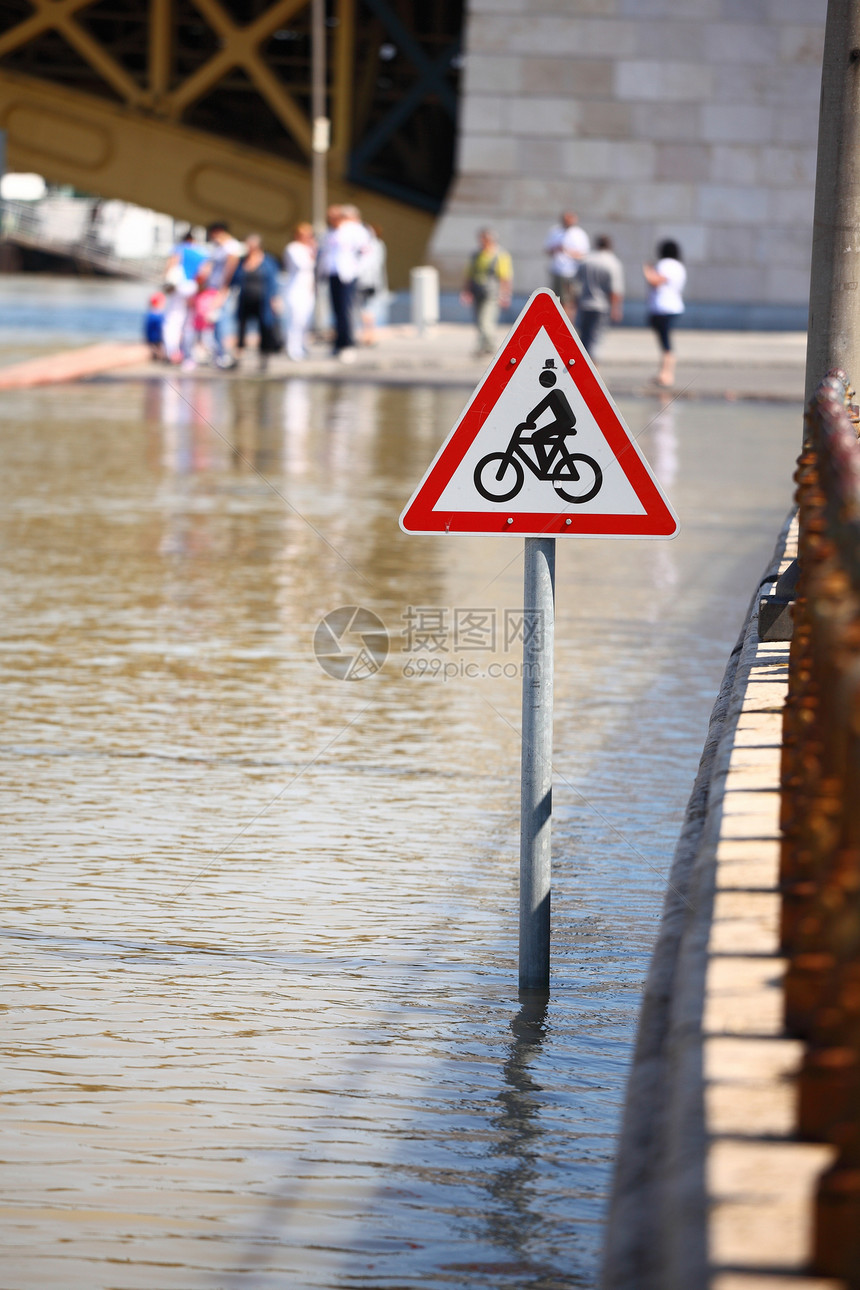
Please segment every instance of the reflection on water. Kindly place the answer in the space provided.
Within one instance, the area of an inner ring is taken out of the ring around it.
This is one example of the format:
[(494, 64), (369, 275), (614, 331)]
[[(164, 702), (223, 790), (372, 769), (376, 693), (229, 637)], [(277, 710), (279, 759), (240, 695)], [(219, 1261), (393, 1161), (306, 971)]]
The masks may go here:
[[(785, 408), (630, 404), (625, 414), (672, 496), (683, 530), (675, 543), (576, 541), (559, 544), (552, 992), (546, 1006), (516, 998), (519, 657), (501, 627), (522, 596), (518, 540), (403, 536), (396, 518), (463, 402), (457, 391), (182, 379), (8, 394), (2, 471), (2, 753), (8, 847), (4, 869), (3, 971), (9, 1057), (2, 1074), (6, 1281), (24, 1290), (263, 1287), (593, 1287), (605, 1201), (638, 1000), (670, 855), (726, 657), (787, 505), (796, 426)], [(359, 603), (384, 621), (392, 646), (383, 670), (361, 683), (332, 681), (312, 655), (316, 624), (333, 609)], [(417, 613), (435, 617), (434, 650), (407, 635)], [(457, 637), (456, 624), (478, 614), (496, 634)]]
[(546, 1032), (547, 1000), (526, 998), (510, 1025), (513, 1036), (502, 1070), (505, 1086), (496, 1097), (500, 1108), (492, 1152), (504, 1166), (494, 1176), (489, 1189), (494, 1203), (490, 1208), (490, 1228), (495, 1245), (512, 1252), (514, 1268), (524, 1275), (529, 1274), (529, 1284), (548, 1284), (543, 1278), (555, 1279), (552, 1269), (531, 1265), (530, 1251), (539, 1250), (541, 1217), (534, 1204), (544, 1161), (552, 1152), (541, 1117), (542, 1089), (530, 1070)]
[(658, 394), (658, 410), (652, 417), (649, 428), (652, 447), (652, 467), (664, 491), (671, 495), (679, 468), (678, 443), (676, 431), (677, 401), (670, 393), (664, 391)]
[[(648, 425), (651, 449), (651, 466), (665, 494), (670, 497), (674, 497), (676, 480), (679, 468), (679, 449), (676, 431), (677, 400), (670, 392), (662, 391), (657, 396), (657, 408)], [(678, 580), (678, 566), (676, 558), (676, 544), (672, 542), (654, 543), (652, 573), (653, 583), (663, 593), (674, 594)], [(659, 601), (655, 596), (654, 602), (655, 612)]]

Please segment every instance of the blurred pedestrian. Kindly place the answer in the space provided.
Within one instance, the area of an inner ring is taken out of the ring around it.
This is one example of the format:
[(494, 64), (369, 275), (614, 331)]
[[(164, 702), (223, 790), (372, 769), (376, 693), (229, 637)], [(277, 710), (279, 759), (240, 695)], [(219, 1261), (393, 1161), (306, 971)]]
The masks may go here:
[(285, 247), (283, 261), (287, 276), (284, 294), (286, 317), (286, 351), (289, 358), (297, 361), (308, 357), (306, 342), (314, 311), (316, 290), (315, 269), (317, 250), (312, 226), (308, 223), (299, 223), (295, 228), (292, 239)]
[(226, 306), (233, 277), (243, 251), (242, 244), (230, 235), (228, 224), (217, 220), (210, 225), (207, 233), (209, 244), (207, 259), (197, 278), (202, 282), (202, 292), (213, 293), (198, 309), (199, 317), (208, 321), (215, 363), (218, 367), (231, 368), (237, 365), (235, 357), (228, 353), (225, 341), (226, 319)]
[(513, 271), (511, 257), (499, 244), (495, 232), (489, 228), (483, 228), (478, 232), (479, 247), (470, 260), (466, 270), (461, 296), (463, 303), (472, 305), (478, 333), (478, 355), (493, 354), (496, 346), (496, 331), (500, 309), (508, 306), (511, 300)]
[(144, 338), (150, 349), (150, 355), (153, 360), (164, 360), (166, 355), (164, 340), (165, 294), (160, 290), (150, 296), (148, 309), (144, 321)]
[(236, 347), (239, 354), (244, 350), (248, 322), (256, 322), (259, 340), (259, 370), (265, 371), (269, 356), (282, 348), (283, 342), (279, 318), (281, 303), (278, 291), (278, 265), (276, 260), (264, 250), (260, 236), (256, 234), (249, 234), (246, 239), (246, 252), (236, 268), (232, 281), (237, 290), (237, 336)]
[[(214, 330), (222, 315), (222, 303), (220, 291), (202, 286), (188, 302), (191, 340), (188, 346), (189, 356), (183, 360), (183, 370), (191, 370), (195, 365), (198, 358), (203, 362), (208, 362), (211, 355), (216, 353)], [(231, 361), (217, 364), (221, 366), (235, 366), (236, 362), (231, 356), (227, 356)]]
[(189, 367), (193, 366), (193, 349), (195, 336), (193, 326), (193, 301), (200, 289), (198, 278), (203, 270), (208, 258), (207, 248), (195, 239), (194, 230), (190, 227), (174, 246), (166, 266), (164, 291), (167, 295), (164, 328), (164, 344), (168, 360), (176, 363), (183, 362)]
[(603, 336), (609, 323), (620, 323), (623, 315), (624, 277), (623, 266), (612, 248), (611, 238), (601, 234), (596, 240), (595, 249), (587, 253), (577, 266), (578, 313), (576, 326), (582, 343), (590, 357), (596, 361)]
[(328, 228), (322, 243), (320, 272), (327, 277), (335, 326), (333, 354), (345, 362), (355, 361), (354, 313), (357, 279), (362, 258), (369, 248), (370, 234), (361, 221), (357, 208), (350, 205), (330, 207), (327, 218)]
[(379, 316), (379, 312), (388, 290), (387, 269), (387, 249), (381, 235), (381, 228), (369, 223), (366, 227), (370, 235), (368, 247), (360, 262), (357, 280), (357, 293), (361, 328), (360, 333), (360, 343), (366, 347), (376, 344), (376, 328)]
[(188, 281), (195, 281), (208, 258), (207, 248), (196, 240), (193, 229), (190, 227), (174, 247), (169, 258), (167, 267), (168, 271), (175, 266), (179, 266), (184, 278)]
[(656, 334), (661, 353), (661, 361), (655, 383), (664, 388), (671, 388), (674, 384), (675, 368), (675, 356), (672, 346), (672, 328), (677, 318), (684, 310), (683, 293), (687, 277), (679, 245), (675, 240), (666, 240), (658, 245), (656, 263), (643, 265), (643, 274), (650, 289), (647, 303), (649, 324)]
[(590, 240), (587, 233), (580, 227), (577, 213), (573, 211), (562, 212), (558, 223), (550, 229), (545, 240), (544, 249), (550, 260), (550, 287), (559, 298), (569, 318), (573, 321), (576, 311), (576, 277), (578, 264), (590, 249)]
[(198, 292), (197, 282), (186, 278), (181, 263), (174, 261), (167, 271), (162, 289), (165, 299), (162, 333), (166, 359), (173, 364), (183, 363), (191, 368), (194, 364), (192, 352), (194, 341), (192, 322), (193, 302)]

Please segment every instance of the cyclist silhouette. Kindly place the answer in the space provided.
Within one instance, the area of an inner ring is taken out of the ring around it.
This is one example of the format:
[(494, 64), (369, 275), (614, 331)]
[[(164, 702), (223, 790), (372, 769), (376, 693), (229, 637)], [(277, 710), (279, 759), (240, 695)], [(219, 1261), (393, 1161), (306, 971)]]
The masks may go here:
[[(546, 360), (538, 378), (541, 385), (549, 390), (515, 429), (505, 452), (488, 454), (477, 463), (473, 479), (478, 492), (487, 500), (500, 503), (510, 500), (520, 491), (525, 477), (523, 466), (527, 467), (539, 480), (551, 482), (558, 495), (568, 502), (581, 504), (592, 499), (601, 488), (603, 480), (601, 468), (594, 459), (584, 454), (570, 452), (565, 440), (576, 433), (574, 413), (564, 393), (556, 387), (557, 377), (554, 359)], [(539, 428), (538, 421), (547, 411), (552, 419)]]
[[(550, 393), (540, 400), (528, 414), (526, 420), (518, 426), (516, 432), (521, 442), (529, 442), (532, 446), (542, 475), (548, 474), (554, 458), (564, 449), (566, 435), (575, 434), (575, 416), (563, 391), (552, 388)], [(551, 357), (546, 363), (538, 378), (543, 387), (554, 387), (557, 380), (554, 361)], [(548, 409), (554, 418), (538, 430), (537, 421)]]

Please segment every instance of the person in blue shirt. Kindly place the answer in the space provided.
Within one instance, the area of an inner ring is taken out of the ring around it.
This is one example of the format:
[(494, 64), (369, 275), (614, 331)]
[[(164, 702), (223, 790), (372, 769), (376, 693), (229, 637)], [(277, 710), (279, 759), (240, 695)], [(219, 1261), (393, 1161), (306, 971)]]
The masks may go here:
[(196, 280), (203, 265), (207, 262), (209, 255), (206, 247), (195, 241), (191, 227), (173, 249), (168, 265), (168, 270), (173, 264), (178, 264), (182, 271), (183, 277), (190, 282)]

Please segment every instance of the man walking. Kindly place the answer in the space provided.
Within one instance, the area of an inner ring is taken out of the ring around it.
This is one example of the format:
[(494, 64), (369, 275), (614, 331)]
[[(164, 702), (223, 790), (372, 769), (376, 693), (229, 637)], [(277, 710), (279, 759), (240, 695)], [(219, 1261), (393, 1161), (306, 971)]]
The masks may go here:
[(549, 231), (543, 248), (550, 259), (550, 286), (559, 299), (572, 322), (576, 312), (575, 278), (579, 262), (590, 249), (590, 240), (587, 234), (580, 226), (576, 212), (570, 211), (562, 213), (559, 222)]
[(624, 277), (622, 264), (613, 251), (610, 237), (602, 235), (596, 240), (596, 249), (586, 254), (577, 267), (577, 283), (579, 291), (579, 306), (576, 326), (582, 343), (590, 357), (596, 361), (598, 349), (609, 322), (619, 323), (623, 315)]
[(512, 290), (512, 261), (507, 251), (500, 247), (495, 232), (491, 229), (485, 228), (478, 231), (479, 248), (468, 264), (461, 294), (463, 303), (472, 305), (478, 333), (478, 355), (493, 354), (496, 346), (496, 330), (500, 309), (510, 305)]
[(328, 278), (332, 310), (335, 324), (334, 355), (345, 362), (353, 361), (355, 357), (354, 316), (356, 283), (362, 258), (370, 247), (371, 235), (362, 223), (356, 206), (330, 207), (327, 216), (328, 230), (324, 237), (320, 250), (319, 274)]

